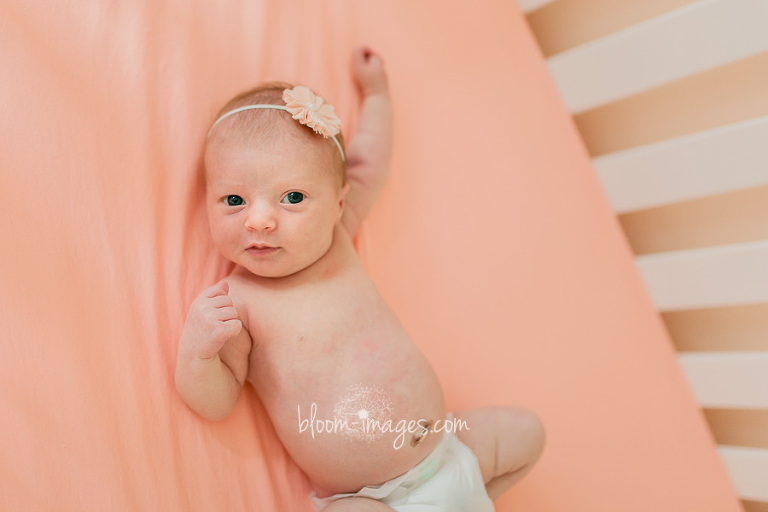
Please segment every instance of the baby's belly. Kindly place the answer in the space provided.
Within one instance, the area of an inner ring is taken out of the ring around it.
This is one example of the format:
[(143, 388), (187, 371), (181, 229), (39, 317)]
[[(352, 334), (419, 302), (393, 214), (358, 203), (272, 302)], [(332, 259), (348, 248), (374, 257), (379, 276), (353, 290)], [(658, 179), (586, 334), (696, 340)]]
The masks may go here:
[(431, 424), (446, 417), (441, 387), (428, 361), (408, 339), (401, 339), (344, 343), (334, 346), (333, 350), (291, 355), (290, 364), (254, 364), (259, 357), (252, 358), (253, 382), (268, 412), (280, 439), (295, 461), (309, 477), (319, 496), (356, 491), (364, 486), (380, 484), (406, 472), (430, 453), (439, 439), (439, 432), (425, 433)]

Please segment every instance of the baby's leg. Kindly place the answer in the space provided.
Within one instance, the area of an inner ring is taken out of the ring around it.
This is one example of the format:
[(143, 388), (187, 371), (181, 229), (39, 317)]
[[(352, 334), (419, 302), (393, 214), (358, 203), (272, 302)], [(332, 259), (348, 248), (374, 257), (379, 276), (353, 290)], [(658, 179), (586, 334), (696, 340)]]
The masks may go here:
[(544, 445), (544, 429), (540, 420), (532, 413), (524, 409), (500, 407), (493, 407), (460, 411), (455, 413), (455, 420), (463, 420), (468, 428), (462, 429), (457, 425), (456, 436), (473, 451), (477, 457), (489, 497), (494, 501), (529, 472), (540, 456)]
[(394, 512), (394, 510), (385, 504), (372, 499), (353, 497), (351, 498), (345, 498), (332, 503), (332, 504), (323, 509), (322, 512)]

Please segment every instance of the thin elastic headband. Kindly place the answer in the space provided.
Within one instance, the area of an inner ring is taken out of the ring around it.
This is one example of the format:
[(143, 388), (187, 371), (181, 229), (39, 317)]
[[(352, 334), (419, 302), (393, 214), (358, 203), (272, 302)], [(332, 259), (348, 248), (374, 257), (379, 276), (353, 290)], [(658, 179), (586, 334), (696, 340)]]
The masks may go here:
[(300, 123), (309, 127), (326, 138), (331, 138), (340, 152), (342, 161), (346, 162), (345, 154), (341, 144), (336, 136), (340, 131), (340, 121), (334, 112), (333, 107), (325, 103), (321, 97), (317, 96), (310, 90), (303, 86), (298, 86), (293, 89), (286, 89), (283, 93), (283, 99), (287, 105), (265, 104), (255, 104), (238, 107), (223, 114), (214, 122), (208, 132), (207, 137), (210, 137), (214, 127), (226, 118), (243, 111), (258, 109), (270, 109), (286, 111)]

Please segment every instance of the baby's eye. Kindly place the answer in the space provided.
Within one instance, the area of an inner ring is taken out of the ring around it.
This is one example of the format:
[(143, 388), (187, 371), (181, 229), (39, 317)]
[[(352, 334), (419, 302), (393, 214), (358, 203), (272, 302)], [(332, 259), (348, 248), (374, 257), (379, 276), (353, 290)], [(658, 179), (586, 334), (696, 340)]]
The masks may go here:
[(228, 195), (225, 199), (226, 204), (230, 206), (239, 206), (243, 204), (244, 202), (242, 198), (240, 196), (236, 195)]
[(285, 196), (281, 202), (291, 204), (297, 204), (303, 201), (305, 197), (303, 193), (297, 192), (290, 192)]

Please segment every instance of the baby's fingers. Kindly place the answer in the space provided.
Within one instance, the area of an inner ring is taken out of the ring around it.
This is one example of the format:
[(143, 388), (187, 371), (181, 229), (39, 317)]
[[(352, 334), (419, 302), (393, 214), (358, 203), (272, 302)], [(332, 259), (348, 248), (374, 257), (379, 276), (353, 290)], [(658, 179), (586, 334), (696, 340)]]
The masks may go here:
[(386, 75), (382, 58), (368, 47), (363, 46), (355, 49), (353, 53), (353, 69), (355, 77), (362, 90), (365, 95), (386, 91), (388, 87)]
[(242, 322), (238, 319), (231, 319), (219, 323), (215, 330), (216, 332), (214, 333), (216, 337), (225, 340), (225, 341), (239, 334), (242, 328)]
[(228, 282), (224, 279), (202, 291), (199, 297), (204, 298), (211, 298), (219, 296), (226, 296), (229, 291), (229, 287)]
[(233, 301), (229, 295), (218, 295), (207, 299), (206, 303), (213, 308), (223, 308), (233, 306)]
[(211, 311), (212, 317), (217, 321), (225, 322), (230, 320), (234, 320), (240, 318), (235, 307), (231, 306), (223, 307), (217, 308)]
[(353, 49), (353, 61), (356, 66), (363, 66), (367, 63), (369, 59), (375, 55), (369, 47), (365, 46), (361, 46)]

